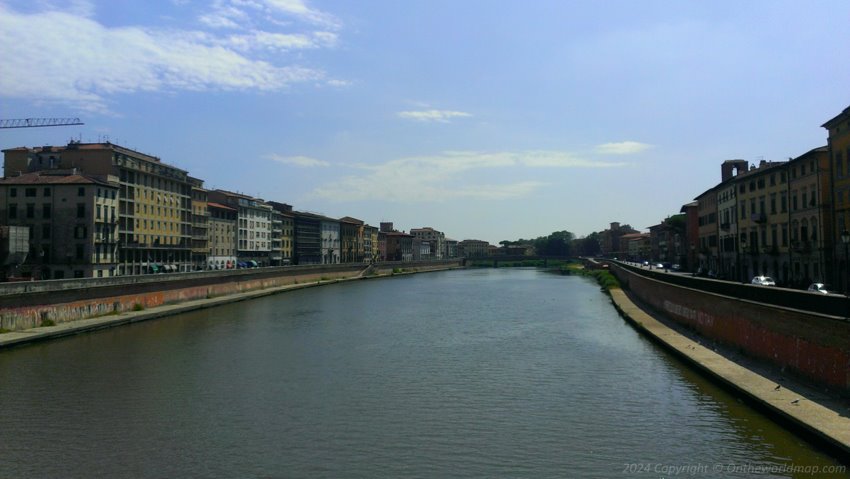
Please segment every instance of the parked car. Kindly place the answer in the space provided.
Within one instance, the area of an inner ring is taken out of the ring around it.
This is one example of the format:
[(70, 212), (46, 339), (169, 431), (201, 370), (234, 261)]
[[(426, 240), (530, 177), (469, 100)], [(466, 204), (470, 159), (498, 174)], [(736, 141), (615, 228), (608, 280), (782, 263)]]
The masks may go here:
[(752, 279), (751, 284), (757, 285), (768, 286), (775, 286), (776, 284), (773, 278), (766, 276), (756, 276)]
[(825, 294), (829, 294), (829, 293), (825, 284), (821, 283), (813, 283), (808, 287), (807, 291), (811, 292), (815, 292)]

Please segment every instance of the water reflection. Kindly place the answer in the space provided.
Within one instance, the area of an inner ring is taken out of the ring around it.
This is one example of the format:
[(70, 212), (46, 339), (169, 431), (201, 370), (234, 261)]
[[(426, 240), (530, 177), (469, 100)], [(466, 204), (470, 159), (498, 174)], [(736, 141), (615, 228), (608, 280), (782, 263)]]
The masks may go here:
[[(14, 477), (200, 477), (272, 476), (277, 477), (622, 477), (628, 464), (811, 464), (826, 465), (834, 463), (661, 351), (625, 324), (593, 283), (581, 278), (550, 275), (536, 271), (499, 269), (447, 272), (310, 289), (0, 353), (0, 388), (5, 406), (0, 413), (3, 467)], [(748, 477), (752, 474), (725, 472), (718, 477)], [(794, 477), (790, 473), (760, 477)]]

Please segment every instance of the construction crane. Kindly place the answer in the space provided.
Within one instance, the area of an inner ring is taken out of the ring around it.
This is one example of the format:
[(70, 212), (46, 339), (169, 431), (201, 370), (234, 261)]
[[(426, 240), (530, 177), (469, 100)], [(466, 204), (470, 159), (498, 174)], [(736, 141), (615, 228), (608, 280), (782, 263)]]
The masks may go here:
[(43, 127), (61, 126), (84, 125), (79, 118), (28, 118), (26, 119), (0, 119), (0, 129), (22, 128)]

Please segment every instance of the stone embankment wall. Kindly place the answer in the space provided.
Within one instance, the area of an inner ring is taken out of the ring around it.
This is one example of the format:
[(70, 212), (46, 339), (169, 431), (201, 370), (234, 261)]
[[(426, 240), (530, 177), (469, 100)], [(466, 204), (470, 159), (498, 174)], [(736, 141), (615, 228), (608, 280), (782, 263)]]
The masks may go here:
[[(642, 301), (671, 319), (697, 332), (702, 336), (735, 347), (748, 356), (764, 360), (782, 370), (839, 391), (843, 394), (850, 394), (850, 323), (845, 318), (726, 296), (670, 283), (633, 269), (611, 264), (611, 268), (623, 286)], [(739, 289), (762, 288), (758, 286), (738, 285)]]
[(396, 270), (412, 272), (447, 269), (460, 266), (460, 260), (450, 261), (390, 262), (371, 265), (358, 264), (299, 266), (134, 276), (29, 282), (0, 284), (0, 328), (13, 331), (41, 326), (47, 322), (60, 323), (183, 302), (289, 285), (371, 275), (389, 274)]

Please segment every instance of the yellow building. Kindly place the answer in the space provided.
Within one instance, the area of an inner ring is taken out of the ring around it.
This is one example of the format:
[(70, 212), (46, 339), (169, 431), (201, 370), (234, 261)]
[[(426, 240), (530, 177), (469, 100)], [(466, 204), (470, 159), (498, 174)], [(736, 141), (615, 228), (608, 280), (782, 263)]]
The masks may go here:
[(790, 286), (806, 287), (812, 282), (827, 282), (827, 268), (831, 268), (831, 261), (825, 260), (832, 245), (828, 238), (831, 231), (831, 213), (827, 207), (830, 199), (828, 178), (829, 160), (827, 147), (818, 147), (788, 162), (789, 183), (790, 235), (791, 246), (788, 251), (792, 274)]
[(760, 275), (770, 276), (782, 282), (787, 282), (790, 278), (790, 268), (787, 255), (789, 245), (788, 234), (788, 191), (787, 162), (769, 162), (762, 160), (757, 167), (753, 166), (747, 171), (736, 176), (737, 192), (739, 237), (742, 265), (746, 273), (745, 278)]
[(65, 146), (55, 147), (17, 148), (5, 151), (5, 173), (38, 171), (54, 168), (78, 168), (83, 174), (99, 177), (111, 175), (119, 178), (119, 213), (118, 231), (120, 244), (118, 274), (137, 274), (191, 270), (191, 243), (192, 233), (191, 186), (187, 172), (164, 163), (159, 158), (109, 143), (82, 143), (73, 141)]
[(280, 257), (279, 265), (289, 265), (294, 264), (294, 251), (295, 235), (294, 214), (292, 210), (292, 206), (287, 204), (273, 201), (266, 202), (272, 207), (276, 218), (279, 223), (279, 232), (277, 233), (278, 241), (276, 242)]
[(848, 229), (850, 225), (850, 106), (821, 126), (828, 130), (828, 152), (831, 168), (832, 208), (835, 229), (831, 236), (833, 257), (838, 264), (833, 276), (833, 283), (840, 291), (846, 291), (848, 282), (848, 250), (850, 246), (842, 240), (842, 236), (850, 241), (850, 233)]
[(208, 190), (203, 188), (203, 181), (199, 179), (190, 177), (189, 179), (192, 186), (192, 222), (191, 257), (193, 270), (202, 270), (207, 268), (208, 258), (210, 254), (209, 237), (209, 220), (210, 214), (208, 204)]

